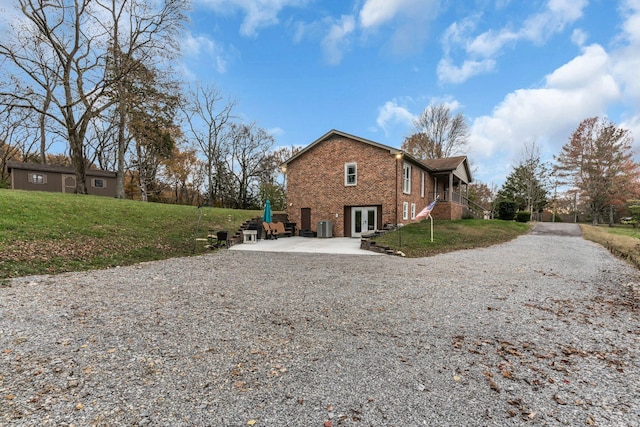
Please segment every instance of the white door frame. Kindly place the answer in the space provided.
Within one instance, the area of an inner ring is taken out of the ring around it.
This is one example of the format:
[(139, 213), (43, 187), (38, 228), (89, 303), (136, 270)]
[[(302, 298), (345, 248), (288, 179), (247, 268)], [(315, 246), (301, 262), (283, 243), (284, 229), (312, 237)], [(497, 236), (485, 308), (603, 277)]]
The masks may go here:
[[(361, 237), (362, 232), (377, 230), (377, 206), (359, 206), (351, 208), (351, 237)], [(358, 216), (358, 211), (360, 214), (360, 221), (355, 221)], [(370, 221), (371, 217), (371, 213), (373, 221)]]

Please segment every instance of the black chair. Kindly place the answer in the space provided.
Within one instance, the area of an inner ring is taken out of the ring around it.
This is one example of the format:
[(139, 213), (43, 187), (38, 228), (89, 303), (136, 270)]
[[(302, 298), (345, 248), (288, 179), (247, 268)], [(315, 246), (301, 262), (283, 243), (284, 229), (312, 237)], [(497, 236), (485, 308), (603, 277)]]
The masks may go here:
[(226, 231), (217, 231), (216, 234), (217, 240), (216, 247), (219, 248), (223, 247), (223, 246), (227, 248), (229, 247), (228, 232)]

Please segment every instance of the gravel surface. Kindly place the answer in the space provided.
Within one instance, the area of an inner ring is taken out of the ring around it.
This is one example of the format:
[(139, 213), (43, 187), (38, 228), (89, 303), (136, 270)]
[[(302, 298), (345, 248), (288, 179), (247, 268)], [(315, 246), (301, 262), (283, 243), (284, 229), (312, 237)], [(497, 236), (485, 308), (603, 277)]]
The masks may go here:
[(638, 271), (610, 255), (606, 250), (570, 232), (571, 224), (556, 233), (536, 231), (506, 244), (418, 259), (348, 255), (273, 253), (229, 251), (100, 271), (19, 278), (0, 288), (0, 425), (259, 426), (586, 425), (611, 426), (640, 425), (640, 339)]

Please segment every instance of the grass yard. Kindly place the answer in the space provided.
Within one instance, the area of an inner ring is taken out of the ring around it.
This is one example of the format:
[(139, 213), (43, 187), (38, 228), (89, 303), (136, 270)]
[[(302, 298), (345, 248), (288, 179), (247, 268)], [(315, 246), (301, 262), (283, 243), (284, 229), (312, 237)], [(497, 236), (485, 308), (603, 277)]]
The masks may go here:
[(596, 226), (582, 224), (581, 227), (584, 237), (607, 248), (612, 253), (626, 260), (636, 267), (640, 268), (640, 229), (634, 228), (626, 225), (610, 227), (606, 225)]
[[(205, 238), (209, 228), (234, 232), (245, 220), (262, 215), (261, 211), (238, 210), (149, 203), (92, 196), (80, 196), (60, 193), (30, 192), (0, 189), (0, 286), (6, 278), (37, 274), (47, 274), (130, 265), (140, 262), (201, 253), (207, 250), (202, 242), (195, 243), (195, 237)], [(508, 241), (531, 230), (532, 224), (495, 220), (433, 221), (433, 242), (431, 242), (430, 221), (424, 220), (376, 238), (376, 244), (402, 251), (409, 257), (421, 257), (459, 250), (488, 246)], [(606, 247), (615, 254), (640, 267), (640, 230), (627, 226), (615, 227), (582, 225), (584, 237)], [(197, 221), (202, 213), (199, 228)]]
[[(189, 255), (206, 251), (202, 243), (194, 244), (200, 211), (197, 207), (122, 200), (95, 196), (23, 191), (0, 189), (0, 279), (20, 276), (104, 268), (172, 257)], [(198, 237), (206, 237), (208, 228), (228, 230), (232, 235), (246, 219), (261, 215), (261, 211), (253, 211), (211, 208), (201, 208), (202, 214)]]
[(421, 257), (459, 250), (490, 246), (496, 244), (509, 241), (522, 234), (526, 234), (532, 228), (532, 224), (509, 221), (473, 219), (448, 221), (433, 220), (433, 243), (431, 240), (430, 221), (424, 220), (418, 223), (408, 224), (397, 231), (385, 234), (375, 239), (376, 244), (380, 246), (388, 246), (393, 249), (402, 251), (408, 257)]

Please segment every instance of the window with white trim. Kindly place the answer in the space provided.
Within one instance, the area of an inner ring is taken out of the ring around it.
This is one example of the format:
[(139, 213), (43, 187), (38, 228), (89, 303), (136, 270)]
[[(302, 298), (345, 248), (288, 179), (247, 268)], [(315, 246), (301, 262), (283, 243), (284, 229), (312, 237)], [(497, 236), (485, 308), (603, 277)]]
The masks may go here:
[(91, 183), (92, 181), (92, 186), (95, 188), (106, 188), (106, 181), (103, 179), (96, 178), (92, 178)]
[(409, 211), (409, 203), (407, 202), (403, 202), (403, 219), (406, 220), (408, 219)]
[(425, 196), (425, 175), (424, 171), (421, 171), (421, 188), (420, 192), (421, 194), (421, 198), (424, 198)]
[(416, 207), (415, 203), (411, 203), (411, 218), (412, 220), (415, 219), (416, 213)]
[(353, 186), (357, 185), (357, 163), (353, 162), (351, 163), (345, 163), (345, 186)]
[(38, 184), (46, 184), (47, 180), (46, 175), (38, 173), (29, 173), (28, 177), (28, 181), (29, 183)]
[(404, 163), (403, 168), (403, 193), (408, 194), (410, 194), (411, 190), (411, 165)]

